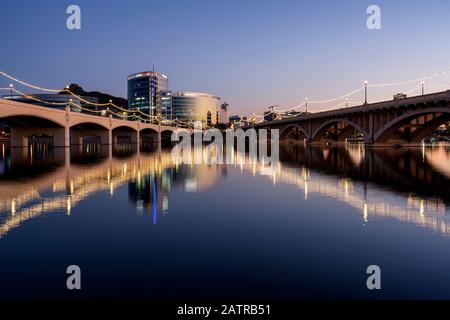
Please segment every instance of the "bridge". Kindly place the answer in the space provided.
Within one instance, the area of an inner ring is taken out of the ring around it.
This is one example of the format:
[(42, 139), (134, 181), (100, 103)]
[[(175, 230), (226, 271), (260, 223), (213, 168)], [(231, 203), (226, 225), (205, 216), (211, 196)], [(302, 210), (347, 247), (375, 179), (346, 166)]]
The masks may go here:
[(257, 128), (280, 129), (280, 141), (299, 141), (314, 144), (340, 144), (353, 139), (369, 145), (386, 146), (397, 144), (407, 146), (415, 146), (420, 144), (424, 138), (428, 137), (440, 126), (450, 121), (450, 89), (448, 91), (375, 103), (366, 103), (359, 106), (344, 108), (328, 111), (301, 115), (287, 119), (264, 122), (242, 127), (246, 129), (252, 127)]
[(10, 142), (10, 147), (27, 147), (31, 139), (42, 137), (49, 139), (53, 147), (70, 147), (70, 145), (81, 145), (86, 143), (86, 139), (93, 139), (98, 143), (105, 145), (110, 145), (118, 143), (160, 143), (165, 139), (170, 139), (171, 134), (176, 128), (174, 127), (127, 120), (118, 119), (111, 116), (97, 116), (84, 113), (71, 111), (70, 106), (66, 106), (65, 110), (46, 107), (2, 99), (0, 99), (0, 121), (10, 126), (11, 137)]

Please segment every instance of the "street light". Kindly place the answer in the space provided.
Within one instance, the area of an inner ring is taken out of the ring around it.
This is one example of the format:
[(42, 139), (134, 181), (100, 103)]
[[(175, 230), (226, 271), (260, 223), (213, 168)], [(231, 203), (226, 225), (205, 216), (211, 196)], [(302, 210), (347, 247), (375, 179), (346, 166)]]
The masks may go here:
[(349, 100), (349, 98), (346, 98), (345, 101), (346, 108), (348, 108)]
[(365, 100), (364, 104), (367, 104), (367, 93), (368, 81), (366, 81), (364, 82), (365, 94)]
[(421, 83), (422, 95), (424, 95), (424, 87), (425, 83), (423, 80)]
[(308, 98), (305, 98), (305, 113), (309, 112), (308, 111)]
[(13, 89), (13, 84), (11, 84), (9, 85), (10, 89), (10, 98), (12, 101)]
[(68, 84), (65, 88), (66, 94), (66, 103), (68, 107), (69, 104), (69, 87)]

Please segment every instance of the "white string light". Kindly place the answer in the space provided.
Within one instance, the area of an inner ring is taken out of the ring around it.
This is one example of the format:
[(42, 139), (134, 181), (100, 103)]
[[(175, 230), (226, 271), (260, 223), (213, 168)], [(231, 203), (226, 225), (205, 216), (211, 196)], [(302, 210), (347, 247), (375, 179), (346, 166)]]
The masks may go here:
[[(16, 78), (0, 70), (0, 75), (1, 75), (15, 82), (34, 89), (47, 92), (65, 92), (76, 98), (80, 101), (90, 105), (102, 107), (113, 107), (120, 111), (134, 114), (132, 115), (118, 115), (107, 108), (106, 110), (90, 110), (77, 105), (81, 109), (90, 112), (108, 112), (123, 118), (135, 117), (145, 121), (157, 120), (158, 116), (149, 115), (139, 110), (129, 110), (113, 104), (111, 100), (107, 103), (95, 103), (87, 100), (70, 91), (68, 87), (62, 90), (45, 88), (34, 85)], [(281, 118), (290, 118), (299, 116), (302, 113), (295, 115), (283, 115), (283, 113), (295, 111), (297, 109), (306, 105), (306, 101), (292, 108), (288, 108), (283, 110), (272, 110), (264, 114), (258, 115), (254, 113), (250, 116), (246, 116), (240, 117), (239, 123), (240, 125), (243, 121), (256, 123), (257, 119), (262, 119), (264, 122), (264, 118), (273, 114), (277, 118), (281, 116)], [(383, 87), (404, 85), (426, 80), (445, 75), (450, 73), (450, 70), (444, 70), (444, 71), (414, 79), (389, 83), (367, 84), (367, 87)], [(323, 104), (345, 99), (363, 90), (365, 87), (363, 86), (338, 97), (322, 100), (308, 100), (308, 103), (313, 104)], [(0, 88), (0, 90), (10, 90), (20, 94), (26, 97), (43, 103), (47, 103), (53, 105), (63, 105), (67, 103), (60, 103), (41, 100), (29, 95), (24, 94), (15, 89), (11, 83), (10, 88)], [(193, 125), (176, 119), (171, 121), (185, 125)], [(346, 101), (330, 109), (335, 109), (343, 105), (347, 105), (351, 102)], [(134, 116), (135, 113), (141, 114), (150, 119), (145, 120), (138, 116)], [(423, 86), (406, 91), (409, 93), (416, 91), (423, 87)], [(426, 87), (436, 87), (442, 85), (429, 85)], [(159, 119), (169, 120), (160, 116)], [(249, 120), (244, 120), (245, 118)]]

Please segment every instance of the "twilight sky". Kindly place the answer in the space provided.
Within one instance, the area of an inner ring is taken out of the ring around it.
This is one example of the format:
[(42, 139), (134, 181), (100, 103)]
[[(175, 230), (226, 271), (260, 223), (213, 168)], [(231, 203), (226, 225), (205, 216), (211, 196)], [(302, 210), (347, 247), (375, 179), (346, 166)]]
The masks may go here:
[[(450, 69), (450, 1), (441, 0), (423, 1), (348, 0), (344, 1), (256, 0), (66, 0), (17, 0), (0, 3), (0, 27), (2, 31), (2, 44), (0, 50), (0, 69), (26, 81), (51, 88), (59, 88), (71, 82), (79, 83), (87, 90), (98, 90), (126, 97), (126, 78), (129, 74), (151, 68), (152, 60), (156, 59), (156, 69), (168, 75), (171, 89), (209, 92), (219, 95), (230, 104), (231, 114), (260, 113), (270, 105), (294, 106), (304, 101), (305, 97), (318, 100), (339, 96), (361, 86), (364, 80), (374, 83), (411, 79)], [(419, 82), (405, 86), (369, 89), (369, 101), (384, 99), (419, 86)], [(69, 31), (66, 27), (66, 9), (71, 3), (81, 6), (82, 30)], [(382, 30), (368, 30), (366, 26), (367, 8), (372, 3), (381, 7)], [(450, 83), (450, 74), (427, 81), (427, 91), (445, 90), (450, 85), (431, 88), (431, 84)], [(310, 106), (312, 111), (330, 108), (342, 102), (338, 101), (330, 104)], [(6, 86), (11, 82), (0, 77), (0, 87)], [(361, 101), (361, 94), (355, 94), (350, 101)]]

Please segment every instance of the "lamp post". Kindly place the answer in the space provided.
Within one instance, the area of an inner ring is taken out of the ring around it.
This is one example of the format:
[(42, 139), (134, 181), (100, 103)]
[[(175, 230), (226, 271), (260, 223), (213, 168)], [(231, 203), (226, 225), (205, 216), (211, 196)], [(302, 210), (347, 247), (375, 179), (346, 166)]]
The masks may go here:
[(347, 97), (345, 100), (345, 104), (346, 108), (348, 108), (349, 100)]
[(13, 84), (11, 84), (9, 85), (10, 89), (10, 100), (12, 100), (13, 92)]
[(369, 103), (366, 101), (368, 100), (367, 97), (368, 94), (367, 93), (368, 81), (366, 81), (364, 82), (365, 94), (365, 100), (364, 104), (365, 104)]
[(305, 113), (309, 112), (308, 111), (308, 98), (305, 98)]
[(423, 96), (424, 94), (424, 87), (425, 83), (423, 80), (421, 83), (421, 90)]
[(69, 105), (69, 87), (68, 84), (65, 88), (66, 94), (66, 103), (68, 107)]

